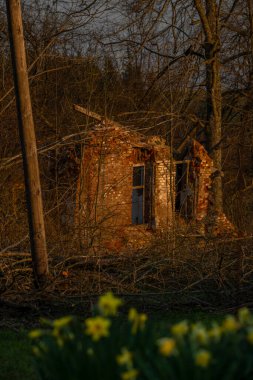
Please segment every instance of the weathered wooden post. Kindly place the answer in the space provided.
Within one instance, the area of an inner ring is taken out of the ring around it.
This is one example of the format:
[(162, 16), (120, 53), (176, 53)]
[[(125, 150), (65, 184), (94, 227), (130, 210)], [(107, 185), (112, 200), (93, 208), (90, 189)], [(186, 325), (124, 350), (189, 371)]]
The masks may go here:
[(24, 174), (25, 178), (26, 195), (30, 235), (30, 239), (33, 267), (35, 282), (36, 286), (40, 287), (44, 284), (48, 277), (48, 264), (43, 211), (41, 189), (39, 171), (37, 151), (32, 109), (30, 96), (25, 47), (23, 31), (21, 8), (20, 0), (6, 0), (10, 44), (11, 50), (16, 101), (20, 139), (22, 150)]

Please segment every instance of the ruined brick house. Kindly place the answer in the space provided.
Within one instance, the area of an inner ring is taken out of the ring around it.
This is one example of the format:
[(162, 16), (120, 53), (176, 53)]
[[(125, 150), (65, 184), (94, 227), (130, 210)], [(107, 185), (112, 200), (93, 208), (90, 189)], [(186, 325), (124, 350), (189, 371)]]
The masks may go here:
[(189, 222), (193, 220), (203, 226), (208, 213), (213, 166), (211, 159), (202, 145), (193, 139), (188, 144), (181, 160), (174, 161), (171, 150), (164, 139), (158, 136), (146, 136), (109, 120), (104, 120), (99, 116), (80, 107), (76, 106), (77, 111), (85, 113), (100, 121), (89, 134), (89, 141), (83, 152), (77, 192), (76, 224), (80, 239), (85, 246), (104, 248), (111, 251), (120, 251), (124, 248), (138, 248), (150, 242), (156, 231), (169, 231), (172, 227), (175, 217), (179, 217)]

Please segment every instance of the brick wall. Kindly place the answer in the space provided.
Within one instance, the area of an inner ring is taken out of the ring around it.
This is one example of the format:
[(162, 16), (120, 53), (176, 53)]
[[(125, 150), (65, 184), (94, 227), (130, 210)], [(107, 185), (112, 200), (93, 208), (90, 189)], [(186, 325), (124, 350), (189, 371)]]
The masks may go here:
[(192, 165), (194, 168), (197, 178), (198, 185), (197, 188), (197, 200), (195, 216), (196, 220), (201, 225), (200, 232), (214, 236), (220, 236), (228, 234), (232, 236), (238, 235), (235, 226), (232, 224), (224, 213), (217, 215), (212, 210), (213, 199), (212, 192), (212, 175), (215, 171), (212, 160), (209, 156), (207, 152), (201, 144), (194, 140), (192, 147)]
[(211, 175), (213, 171), (213, 162), (204, 148), (201, 144), (194, 140), (192, 146), (192, 164), (191, 162), (192, 167), (195, 172), (197, 184), (196, 188), (197, 194), (197, 198), (195, 214), (196, 221), (198, 222), (202, 220), (207, 217), (209, 209), (210, 196), (211, 182)]
[[(78, 184), (77, 197), (76, 225), (80, 240), (86, 249), (92, 249), (97, 251), (104, 250), (119, 252), (126, 250), (135, 250), (151, 243), (154, 236), (154, 231), (168, 230), (172, 227), (175, 202), (175, 165), (171, 158), (170, 149), (162, 138), (156, 136), (146, 137), (136, 132), (117, 126), (98, 126), (90, 135), (89, 143), (84, 150)], [(211, 198), (211, 177), (214, 170), (212, 161), (203, 146), (196, 141), (192, 141), (191, 160), (189, 166), (190, 173), (194, 186), (194, 209), (192, 216), (200, 227), (200, 232), (206, 233), (209, 222)], [(144, 207), (142, 224), (132, 224), (133, 167), (140, 166), (145, 167), (144, 194)], [(216, 219), (221, 221), (219, 229), (224, 225), (230, 226), (224, 214)]]
[[(161, 138), (157, 137), (146, 138), (140, 134), (118, 127), (100, 127), (92, 132), (89, 145), (85, 147), (78, 184), (77, 199), (77, 214), (76, 219), (80, 238), (86, 247), (91, 246), (95, 249), (105, 248), (109, 250), (120, 251), (125, 248), (137, 249), (147, 244), (153, 238), (152, 229), (157, 228), (166, 228), (171, 224), (172, 212), (172, 202), (170, 192), (170, 188), (174, 182), (170, 180), (171, 175), (169, 162), (170, 156), (170, 151)], [(151, 183), (152, 199), (148, 199), (152, 209), (149, 214), (150, 220), (138, 225), (132, 225), (132, 201), (133, 179), (133, 169), (134, 165), (142, 165), (149, 168), (146, 172), (152, 173)]]

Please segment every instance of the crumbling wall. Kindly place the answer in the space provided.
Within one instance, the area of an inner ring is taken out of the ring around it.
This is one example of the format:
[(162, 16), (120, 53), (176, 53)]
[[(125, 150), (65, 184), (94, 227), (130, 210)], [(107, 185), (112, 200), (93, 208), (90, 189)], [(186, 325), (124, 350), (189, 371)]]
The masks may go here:
[[(86, 247), (91, 247), (99, 249), (103, 248), (114, 251), (121, 251), (125, 248), (136, 249), (148, 245), (152, 239), (155, 228), (166, 228), (171, 224), (173, 203), (170, 193), (170, 189), (172, 185), (169, 161), (170, 157), (169, 150), (162, 139), (158, 138), (145, 139), (136, 133), (120, 128), (97, 128), (91, 135), (89, 145), (85, 147), (77, 191), (77, 226), (80, 238)], [(150, 195), (145, 194), (145, 202), (150, 202), (149, 219), (140, 224), (132, 224), (133, 167), (137, 165), (143, 165), (148, 173), (152, 173), (150, 180), (152, 182)]]
[(195, 173), (197, 182), (197, 199), (195, 215), (196, 221), (203, 225), (201, 232), (205, 234), (209, 234), (213, 236), (220, 236), (225, 234), (234, 235), (238, 235), (235, 227), (223, 212), (219, 216), (212, 212), (213, 199), (212, 190), (212, 179), (215, 174), (215, 170), (212, 160), (203, 146), (194, 139), (192, 149), (192, 153), (193, 157), (192, 162), (192, 167)]
[(166, 145), (162, 146), (155, 147), (155, 193), (154, 197), (155, 201), (155, 224), (157, 229), (161, 229), (165, 230), (171, 228), (173, 221), (173, 214), (175, 198), (175, 169), (173, 164), (171, 163), (170, 150)]
[(196, 195), (195, 214), (195, 218), (198, 223), (208, 216), (210, 198), (211, 180), (211, 175), (213, 171), (213, 162), (212, 160), (203, 146), (194, 139), (192, 147), (192, 161), (191, 165), (195, 176), (196, 185), (195, 186)]
[(131, 214), (128, 212), (131, 204), (131, 194), (132, 168), (131, 164), (132, 158), (132, 152), (131, 147), (123, 137), (117, 130), (108, 132), (102, 129), (91, 134), (91, 141), (84, 151), (81, 171), (79, 179), (78, 202), (79, 227), (82, 235), (82, 240), (85, 240), (85, 244), (89, 246), (99, 246), (116, 235), (120, 239), (123, 228), (131, 223)]

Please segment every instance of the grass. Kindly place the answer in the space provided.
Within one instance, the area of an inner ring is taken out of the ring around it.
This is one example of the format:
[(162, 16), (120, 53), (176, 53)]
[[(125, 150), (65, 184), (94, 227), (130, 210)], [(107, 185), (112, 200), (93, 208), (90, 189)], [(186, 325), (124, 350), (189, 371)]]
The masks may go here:
[(0, 330), (0, 380), (38, 380), (35, 370), (33, 366), (33, 359), (31, 353), (31, 344), (27, 336), (27, 332), (23, 330), (16, 332), (9, 330)]

